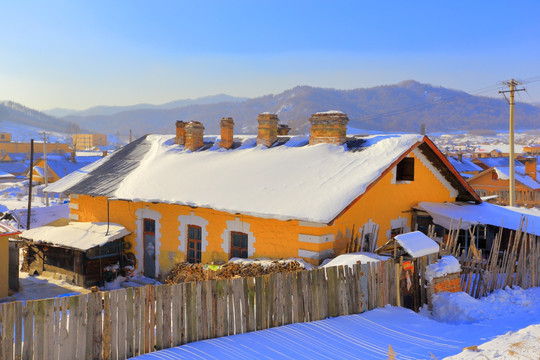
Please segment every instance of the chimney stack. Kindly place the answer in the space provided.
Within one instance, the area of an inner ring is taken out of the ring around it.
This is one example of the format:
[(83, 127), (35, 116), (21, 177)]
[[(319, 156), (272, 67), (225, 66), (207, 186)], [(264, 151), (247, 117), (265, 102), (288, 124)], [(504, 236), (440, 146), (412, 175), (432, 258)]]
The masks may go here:
[(233, 143), (233, 131), (234, 123), (233, 119), (229, 117), (230, 118), (222, 118), (220, 124), (221, 130), (221, 134), (220, 147), (222, 148), (229, 149), (232, 147)]
[(463, 155), (462, 151), (459, 151), (458, 154), (458, 159), (461, 163), (463, 160)]
[(277, 125), (279, 121), (277, 115), (268, 113), (259, 114), (257, 120), (259, 124), (258, 128), (257, 145), (262, 144), (269, 147), (277, 140)]
[(347, 115), (339, 111), (330, 111), (326, 112), (319, 112), (311, 116), (309, 120), (311, 123), (311, 134), (309, 144), (312, 145), (322, 143), (327, 143), (341, 145), (346, 141), (346, 134), (348, 119)]
[(289, 131), (290, 131), (290, 127), (286, 124), (278, 124), (278, 135), (288, 135)]
[(204, 127), (200, 122), (194, 121), (189, 121), (185, 126), (185, 148), (192, 151), (196, 151), (204, 145), (203, 137)]
[(537, 160), (536, 156), (531, 158), (526, 158), (525, 161), (525, 174), (529, 176), (534, 180), (537, 181)]
[(175, 144), (181, 145), (185, 145), (185, 140), (186, 134), (185, 129), (186, 123), (182, 121), (176, 121), (176, 133)]

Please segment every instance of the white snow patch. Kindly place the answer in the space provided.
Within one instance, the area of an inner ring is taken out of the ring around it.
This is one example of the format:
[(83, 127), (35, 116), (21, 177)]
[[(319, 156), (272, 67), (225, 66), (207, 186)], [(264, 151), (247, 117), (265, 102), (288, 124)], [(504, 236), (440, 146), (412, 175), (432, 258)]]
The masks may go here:
[(426, 268), (425, 276), (428, 282), (432, 282), (432, 279), (442, 277), (448, 274), (455, 273), (461, 273), (461, 268), (459, 262), (454, 256), (448, 255), (444, 256), (435, 263), (429, 265)]
[(384, 261), (388, 259), (389, 257), (366, 252), (357, 252), (355, 253), (351, 253), (340, 255), (332, 259), (327, 262), (323, 262), (322, 267), (343, 266), (353, 267), (353, 265), (358, 263), (365, 264), (373, 262)]

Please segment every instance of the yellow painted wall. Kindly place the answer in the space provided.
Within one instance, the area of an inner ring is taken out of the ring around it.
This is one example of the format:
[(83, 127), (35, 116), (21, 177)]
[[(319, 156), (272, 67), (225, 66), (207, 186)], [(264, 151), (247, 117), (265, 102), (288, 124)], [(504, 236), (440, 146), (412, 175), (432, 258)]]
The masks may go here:
[[(226, 261), (230, 256), (221, 248), (224, 242), (222, 235), (227, 227), (227, 221), (239, 221), (245, 223), (246, 227), (243, 232), (247, 232), (247, 226), (255, 238), (253, 257), (286, 258), (299, 256), (299, 249), (317, 252), (333, 249), (339, 252), (345, 244), (334, 241), (319, 243), (303, 242), (299, 241), (299, 234), (316, 235), (332, 234), (336, 240), (351, 232), (354, 226), (355, 232), (370, 220), (379, 225), (378, 245), (384, 244), (393, 219), (403, 218), (407, 226), (411, 226), (411, 208), (422, 201), (442, 202), (447, 201), (455, 201), (450, 192), (417, 157), (415, 163), (415, 181), (398, 183), (393, 182), (395, 175), (391, 170), (384, 176), (356, 202), (331, 224), (307, 224), (296, 220), (284, 221), (272, 219), (265, 219), (244, 215), (236, 215), (210, 209), (170, 204), (137, 202), (114, 200), (110, 201), (110, 221), (124, 226), (132, 233), (127, 239), (133, 252), (137, 254), (136, 231), (137, 211), (144, 208), (160, 214), (159, 224), (160, 228), (159, 269), (161, 274), (166, 274), (176, 262), (185, 261), (186, 254), (179, 250), (180, 229), (188, 225), (179, 223), (179, 216), (195, 215), (207, 220), (208, 224), (205, 228), (208, 234), (206, 238), (208, 245), (202, 256), (202, 261), (207, 262), (219, 260)], [(79, 195), (72, 198), (71, 217), (79, 221), (93, 221), (102, 222), (107, 220), (107, 198)], [(416, 157), (412, 152), (409, 156)]]
[[(0, 153), (25, 153), (30, 154), (31, 150), (31, 143), (7, 142), (0, 142)], [(65, 153), (70, 151), (69, 144), (61, 143), (47, 143), (47, 152)], [(34, 143), (34, 153), (41, 153), (43, 150), (43, 143)]]
[(10, 142), (12, 137), (11, 138), (11, 134), (9, 133), (0, 132), (0, 142)]
[(104, 134), (73, 134), (73, 143), (75, 146), (76, 150), (86, 150), (92, 148), (96, 146), (107, 146), (107, 136)]
[(7, 236), (0, 236), (0, 298), (7, 297), (9, 288), (9, 240)]

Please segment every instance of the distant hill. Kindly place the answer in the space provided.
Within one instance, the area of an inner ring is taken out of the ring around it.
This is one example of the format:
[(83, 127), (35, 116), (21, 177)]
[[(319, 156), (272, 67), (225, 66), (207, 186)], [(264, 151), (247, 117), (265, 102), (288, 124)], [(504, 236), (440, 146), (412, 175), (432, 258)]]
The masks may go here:
[[(71, 115), (58, 119), (11, 102), (0, 102), (0, 132), (2, 127), (2, 121), (20, 123), (50, 131), (58, 131), (69, 134), (76, 124), (90, 131), (111, 134), (118, 132), (125, 138), (132, 129), (134, 138), (147, 133), (174, 133), (174, 121), (179, 120), (195, 120), (204, 123), (206, 134), (219, 134), (219, 120), (223, 117), (233, 117), (235, 122), (235, 133), (255, 133), (257, 128), (257, 114), (264, 112), (277, 113), (281, 122), (286, 123), (297, 133), (309, 132), (309, 116), (317, 111), (339, 110), (348, 114), (350, 121), (348, 127), (373, 131), (419, 132), (421, 124), (425, 124), (428, 132), (444, 132), (489, 129), (506, 129), (508, 125), (508, 105), (504, 98), (493, 98), (470, 95), (462, 91), (424, 84), (409, 80), (398, 84), (348, 90), (341, 90), (300, 86), (275, 95), (267, 95), (250, 99), (237, 98), (226, 95), (219, 95), (190, 100), (183, 100), (161, 105), (135, 105), (131, 107), (97, 107), (83, 112), (91, 115)], [(519, 102), (516, 106), (516, 129), (540, 129), (540, 107)], [(101, 112), (118, 112), (111, 114), (95, 114)]]
[[(86, 125), (97, 131), (110, 131), (118, 129), (123, 135), (131, 129), (137, 135), (148, 133), (174, 133), (174, 120), (195, 120), (203, 123), (207, 134), (219, 134), (219, 120), (223, 117), (234, 117), (236, 133), (255, 133), (257, 126), (256, 118), (258, 114), (266, 111), (278, 114), (281, 122), (287, 123), (298, 132), (305, 132), (309, 127), (308, 119), (310, 115), (318, 111), (339, 110), (348, 114), (350, 121), (349, 126), (361, 129), (387, 131), (419, 132), (421, 124), (425, 124), (428, 132), (479, 129), (503, 129), (507, 127), (508, 119), (508, 103), (502, 98), (498, 99), (471, 95), (464, 92), (420, 83), (410, 80), (397, 84), (350, 90), (341, 90), (303, 86), (299, 86), (276, 95), (268, 95), (239, 102), (224, 102), (209, 104), (193, 104), (170, 109), (144, 109), (125, 111), (113, 115), (79, 116), (68, 116), (63, 119)], [(519, 103), (516, 107), (516, 129), (529, 129), (538, 128), (540, 123), (540, 108), (529, 104)]]
[(38, 131), (46, 131), (58, 134), (58, 138), (63, 138), (63, 135), (77, 128), (76, 125), (66, 120), (59, 119), (31, 109), (17, 103), (10, 101), (0, 101), (0, 131), (11, 132), (15, 141), (28, 141), (30, 137), (36, 138)]
[(197, 104), (208, 104), (224, 102), (238, 102), (246, 100), (248, 98), (230, 96), (225, 94), (217, 94), (219, 95), (208, 96), (192, 99), (178, 100), (159, 105), (147, 104), (140, 104), (128, 106), (98, 106), (79, 111), (70, 109), (58, 108), (42, 111), (48, 115), (57, 117), (74, 116), (85, 116), (112, 115), (121, 112), (126, 111), (146, 109), (170, 109)]

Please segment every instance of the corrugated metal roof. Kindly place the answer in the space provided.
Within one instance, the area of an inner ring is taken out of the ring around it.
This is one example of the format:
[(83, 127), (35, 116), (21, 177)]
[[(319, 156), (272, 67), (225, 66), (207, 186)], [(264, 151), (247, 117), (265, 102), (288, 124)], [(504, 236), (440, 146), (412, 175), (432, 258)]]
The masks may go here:
[(151, 143), (146, 140), (147, 136), (143, 136), (107, 157), (99, 166), (90, 171), (84, 170), (89, 166), (93, 167), (94, 163), (77, 170), (80, 172), (85, 173), (82, 180), (77, 182), (72, 186), (61, 189), (54, 189), (54, 184), (47, 188), (48, 192), (63, 192), (81, 194), (85, 194), (93, 196), (112, 196), (115, 191), (126, 176), (132, 171), (137, 168), (140, 162), (151, 147)]

